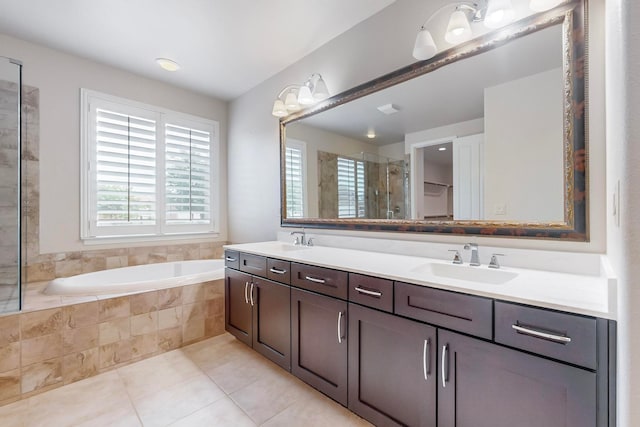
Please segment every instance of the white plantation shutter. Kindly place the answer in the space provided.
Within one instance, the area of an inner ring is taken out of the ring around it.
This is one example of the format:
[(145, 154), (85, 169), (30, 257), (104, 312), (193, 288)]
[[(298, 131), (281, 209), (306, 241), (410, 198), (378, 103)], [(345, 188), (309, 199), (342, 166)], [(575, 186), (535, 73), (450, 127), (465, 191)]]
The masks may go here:
[(285, 181), (287, 218), (300, 218), (304, 217), (304, 166), (303, 149), (287, 145), (285, 152)]
[(165, 212), (167, 224), (209, 224), (211, 220), (211, 135), (210, 132), (169, 124), (165, 124)]
[(338, 218), (360, 218), (365, 217), (365, 185), (364, 162), (353, 159), (338, 157), (337, 162), (338, 176), (337, 174), (338, 188)]
[(143, 225), (154, 225), (156, 221), (156, 123), (152, 120), (102, 109), (96, 109), (96, 222), (97, 226), (112, 226), (132, 224)]

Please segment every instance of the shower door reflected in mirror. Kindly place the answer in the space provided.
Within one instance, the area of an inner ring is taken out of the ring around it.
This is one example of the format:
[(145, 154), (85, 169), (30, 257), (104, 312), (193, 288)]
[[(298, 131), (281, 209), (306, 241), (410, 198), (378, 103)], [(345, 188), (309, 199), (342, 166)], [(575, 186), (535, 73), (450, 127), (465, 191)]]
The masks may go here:
[(21, 164), (21, 65), (17, 62), (0, 56), (0, 234), (0, 314), (10, 312), (20, 311), (21, 302), (21, 234), (20, 230), (21, 208), (20, 200)]

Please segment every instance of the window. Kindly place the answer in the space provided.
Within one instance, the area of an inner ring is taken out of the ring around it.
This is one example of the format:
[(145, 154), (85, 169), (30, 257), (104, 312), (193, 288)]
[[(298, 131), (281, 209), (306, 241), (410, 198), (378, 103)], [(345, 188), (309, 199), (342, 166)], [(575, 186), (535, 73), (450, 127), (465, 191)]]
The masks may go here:
[(306, 186), (305, 171), (306, 144), (304, 142), (291, 139), (287, 139), (285, 151), (285, 183), (287, 218), (301, 218), (305, 216), (306, 210), (306, 194), (305, 190)]
[(82, 239), (89, 239), (119, 236), (174, 236), (180, 234), (218, 233), (218, 123), (190, 116), (82, 89), (83, 114), (82, 121), (82, 198)]
[(338, 171), (338, 218), (365, 218), (365, 183), (364, 162), (362, 161), (343, 157), (338, 157), (337, 161)]

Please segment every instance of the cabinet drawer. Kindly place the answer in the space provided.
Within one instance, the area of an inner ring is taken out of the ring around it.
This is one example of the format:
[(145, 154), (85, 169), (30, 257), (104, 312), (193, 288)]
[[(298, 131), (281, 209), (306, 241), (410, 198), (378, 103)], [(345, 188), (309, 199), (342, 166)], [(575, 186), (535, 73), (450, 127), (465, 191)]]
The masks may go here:
[(349, 301), (353, 302), (388, 312), (393, 312), (393, 282), (389, 280), (372, 277), (353, 273), (349, 273), (349, 288), (348, 293)]
[(241, 271), (260, 276), (266, 277), (267, 267), (267, 258), (263, 256), (241, 253), (240, 256), (240, 269)]
[(592, 318), (503, 302), (495, 302), (495, 338), (496, 342), (592, 369), (597, 369), (597, 348), (596, 319)]
[(342, 271), (332, 270), (327, 268), (305, 265), (303, 264), (291, 263), (291, 284), (294, 286), (327, 295), (346, 300), (348, 295), (347, 285), (348, 281), (348, 274)]
[(280, 260), (269, 258), (267, 260), (267, 277), (272, 280), (282, 283), (287, 284), (291, 284), (291, 263), (287, 261)]
[(492, 339), (493, 303), (491, 299), (404, 283), (396, 282), (395, 287), (395, 313), (400, 315), (419, 320), (435, 325), (488, 339)]
[(240, 262), (239, 253), (238, 251), (225, 250), (225, 266), (231, 268), (235, 269), (239, 269)]

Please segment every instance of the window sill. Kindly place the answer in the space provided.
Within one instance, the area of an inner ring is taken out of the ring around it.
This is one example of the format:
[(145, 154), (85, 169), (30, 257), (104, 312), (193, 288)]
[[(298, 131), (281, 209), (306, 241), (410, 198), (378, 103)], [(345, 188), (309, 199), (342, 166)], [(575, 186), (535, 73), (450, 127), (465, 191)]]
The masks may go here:
[(221, 234), (217, 232), (196, 232), (192, 233), (182, 233), (155, 235), (123, 235), (111, 236), (89, 237), (82, 237), (81, 239), (84, 244), (93, 246), (94, 245), (107, 245), (121, 243), (126, 243), (172, 241), (203, 239), (208, 239), (221, 240)]

